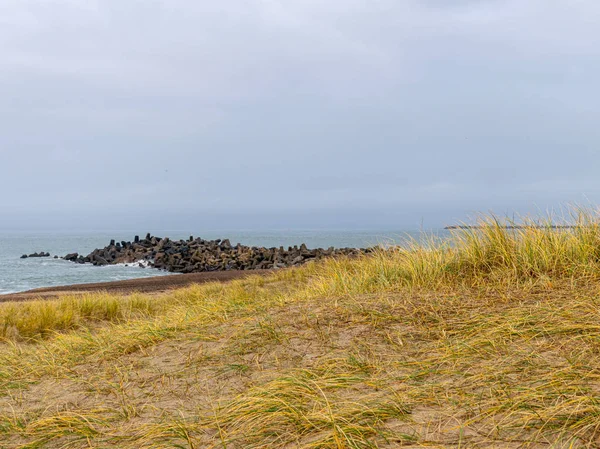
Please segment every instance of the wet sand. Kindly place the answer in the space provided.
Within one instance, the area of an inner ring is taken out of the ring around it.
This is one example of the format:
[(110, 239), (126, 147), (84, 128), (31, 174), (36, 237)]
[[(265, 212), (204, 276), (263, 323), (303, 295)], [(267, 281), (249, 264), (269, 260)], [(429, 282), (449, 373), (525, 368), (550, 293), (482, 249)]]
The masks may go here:
[(118, 294), (126, 294), (136, 292), (150, 293), (154, 294), (195, 284), (210, 282), (226, 282), (234, 279), (238, 279), (252, 275), (265, 275), (273, 270), (259, 270), (209, 272), (162, 276), (119, 281), (41, 288), (19, 293), (4, 295), (0, 295), (0, 302), (15, 301), (23, 301), (35, 299), (48, 299), (63, 295), (74, 295), (95, 292), (104, 292)]

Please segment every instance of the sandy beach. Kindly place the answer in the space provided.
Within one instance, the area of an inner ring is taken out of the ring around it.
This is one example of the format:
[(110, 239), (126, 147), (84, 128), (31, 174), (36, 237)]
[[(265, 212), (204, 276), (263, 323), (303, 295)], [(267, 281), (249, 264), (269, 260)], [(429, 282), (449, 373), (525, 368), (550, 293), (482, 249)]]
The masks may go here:
[(103, 292), (125, 294), (134, 292), (153, 293), (159, 293), (169, 290), (184, 287), (193, 284), (212, 282), (225, 282), (253, 275), (264, 275), (272, 270), (232, 270), (230, 271), (208, 272), (163, 276), (128, 280), (108, 282), (83, 284), (41, 288), (13, 294), (1, 295), (0, 302), (17, 301), (23, 301), (35, 299), (48, 299), (63, 295), (69, 295), (103, 291)]

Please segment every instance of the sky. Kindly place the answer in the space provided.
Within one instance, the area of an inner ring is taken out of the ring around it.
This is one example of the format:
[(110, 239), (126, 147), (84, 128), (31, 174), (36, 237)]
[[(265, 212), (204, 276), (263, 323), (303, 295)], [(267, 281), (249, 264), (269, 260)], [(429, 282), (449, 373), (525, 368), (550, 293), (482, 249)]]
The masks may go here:
[(1, 0), (0, 11), (0, 229), (410, 229), (453, 224), (485, 211), (506, 214), (545, 211), (572, 203), (596, 204), (600, 199), (600, 87), (600, 1), (585, 0)]

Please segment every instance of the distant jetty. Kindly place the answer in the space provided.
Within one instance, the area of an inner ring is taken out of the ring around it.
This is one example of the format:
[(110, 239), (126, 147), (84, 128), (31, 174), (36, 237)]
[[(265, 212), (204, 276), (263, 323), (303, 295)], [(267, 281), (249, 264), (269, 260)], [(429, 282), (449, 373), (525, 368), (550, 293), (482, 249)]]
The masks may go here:
[[(571, 225), (501, 225), (503, 226), (496, 226), (503, 229), (571, 229), (580, 228), (583, 226)], [(443, 229), (449, 230), (466, 229), (482, 229), (489, 228), (490, 226), (497, 227), (493, 225), (453, 225), (451, 226), (447, 226)]]

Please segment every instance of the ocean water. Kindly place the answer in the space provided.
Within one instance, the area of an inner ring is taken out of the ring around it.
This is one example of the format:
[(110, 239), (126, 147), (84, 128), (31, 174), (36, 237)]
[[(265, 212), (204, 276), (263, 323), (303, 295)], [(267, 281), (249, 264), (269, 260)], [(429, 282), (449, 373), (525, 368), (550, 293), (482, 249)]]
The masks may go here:
[[(131, 232), (93, 233), (41, 233), (33, 234), (14, 232), (0, 234), (0, 295), (44, 287), (132, 279), (170, 274), (155, 269), (121, 265), (98, 267), (88, 264), (82, 265), (52, 258), (55, 255), (62, 256), (74, 252), (86, 255), (95, 249), (106, 246), (111, 239), (132, 241), (135, 235)], [(206, 239), (227, 238), (234, 244), (239, 243), (251, 246), (277, 247), (282, 246), (287, 247), (305, 243), (309, 248), (324, 247), (366, 247), (381, 244), (396, 244), (409, 237), (418, 238), (420, 233), (416, 231), (338, 231), (334, 232), (312, 231), (239, 232), (212, 231), (199, 233), (176, 231), (156, 231), (153, 235), (175, 239), (186, 238), (192, 235)], [(29, 254), (42, 251), (51, 253), (51, 257), (20, 259), (21, 254)], [(142, 239), (146, 234), (139, 234)]]

